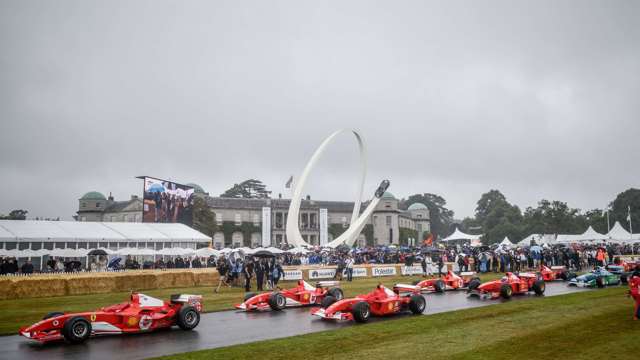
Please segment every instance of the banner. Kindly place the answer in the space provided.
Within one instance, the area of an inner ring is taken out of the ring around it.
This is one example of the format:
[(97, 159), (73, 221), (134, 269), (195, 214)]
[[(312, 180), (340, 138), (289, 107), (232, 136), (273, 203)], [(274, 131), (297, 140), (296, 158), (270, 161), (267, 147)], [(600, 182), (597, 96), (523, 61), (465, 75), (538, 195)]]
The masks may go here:
[[(355, 277), (367, 277), (367, 269), (362, 267), (354, 267), (352, 276)], [(346, 277), (347, 275), (346, 268), (343, 272), (343, 276)]]
[(382, 276), (391, 276), (396, 275), (396, 270), (395, 266), (393, 267), (373, 267), (371, 268), (373, 277)]
[(332, 278), (335, 276), (336, 270), (335, 268), (328, 268), (326, 269), (317, 269), (309, 270), (309, 279), (323, 279)]
[(320, 237), (320, 246), (325, 246), (328, 242), (328, 210), (326, 209), (322, 209), (322, 207), (319, 211), (319, 215)]
[(285, 270), (284, 273), (284, 280), (299, 280), (303, 279), (303, 277), (302, 270)]
[(407, 269), (406, 266), (402, 266), (401, 269), (402, 276), (403, 275), (422, 275), (423, 271), (422, 270), (422, 266), (420, 265), (413, 265)]
[(271, 246), (271, 207), (263, 207), (262, 210), (262, 246), (267, 247)]

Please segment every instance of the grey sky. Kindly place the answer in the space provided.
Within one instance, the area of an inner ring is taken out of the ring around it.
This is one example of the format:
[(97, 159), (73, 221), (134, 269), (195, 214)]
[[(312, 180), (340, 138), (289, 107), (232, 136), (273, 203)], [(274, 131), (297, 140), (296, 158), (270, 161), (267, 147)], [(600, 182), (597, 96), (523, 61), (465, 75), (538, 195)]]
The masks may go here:
[[(200, 184), (214, 196), (235, 182), (251, 177), (263, 180), (277, 195), (290, 175), (297, 175), (320, 140), (337, 128), (359, 128), (367, 142), (370, 169), (365, 193), (372, 193), (381, 178), (391, 179), (390, 191), (400, 197), (422, 191), (444, 195), (458, 218), (472, 214), (480, 194), (495, 187), (523, 209), (543, 198), (562, 200), (582, 209), (602, 207), (618, 193), (639, 183), (640, 173), (637, 139), (640, 132), (640, 1), (442, 1), (332, 1), (241, 1), (46, 1), (0, 0), (0, 214), (15, 208), (27, 208), (32, 216), (71, 217), (77, 209), (77, 199), (87, 191), (113, 192), (118, 200), (140, 192), (142, 183), (133, 176), (144, 174)], [(351, 201), (355, 188), (356, 143), (345, 135), (323, 159), (306, 191), (316, 198)]]

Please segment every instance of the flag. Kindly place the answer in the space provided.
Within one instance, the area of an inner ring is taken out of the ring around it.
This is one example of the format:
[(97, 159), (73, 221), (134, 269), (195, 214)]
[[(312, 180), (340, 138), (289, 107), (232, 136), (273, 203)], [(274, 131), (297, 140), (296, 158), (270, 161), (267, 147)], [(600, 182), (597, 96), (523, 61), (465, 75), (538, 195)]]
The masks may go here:
[(630, 206), (628, 206), (628, 212), (627, 221), (630, 222), (631, 222)]
[(293, 176), (290, 176), (290, 177), (286, 183), (285, 186), (285, 188), (291, 188), (291, 185), (293, 181)]

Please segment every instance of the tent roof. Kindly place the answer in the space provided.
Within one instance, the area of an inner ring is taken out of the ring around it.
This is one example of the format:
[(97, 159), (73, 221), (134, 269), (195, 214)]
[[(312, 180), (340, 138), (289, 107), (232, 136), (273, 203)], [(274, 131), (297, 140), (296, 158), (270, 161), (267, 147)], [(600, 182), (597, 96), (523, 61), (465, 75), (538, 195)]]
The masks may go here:
[(605, 240), (608, 238), (606, 235), (599, 233), (592, 228), (592, 226), (589, 226), (588, 228), (583, 234), (579, 235), (579, 241), (594, 241)]
[(454, 233), (449, 236), (439, 241), (445, 241), (445, 242), (449, 241), (464, 240), (473, 240), (478, 239), (483, 235), (472, 235), (461, 232), (456, 226)]
[(499, 245), (513, 246), (514, 244), (507, 238), (509, 237), (505, 237)]
[(606, 235), (606, 238), (612, 240), (612, 241), (623, 242), (632, 242), (631, 235), (628, 231), (624, 229), (618, 221), (616, 221), (614, 225)]
[(161, 241), (184, 242), (188, 241), (203, 242), (211, 241), (211, 238), (183, 224), (175, 223), (168, 224), (162, 223), (134, 223), (100, 222), (50, 221), (18, 220), (0, 220), (0, 239), (5, 239), (4, 241), (18, 240), (37, 241), (101, 241), (107, 240), (118, 241)]

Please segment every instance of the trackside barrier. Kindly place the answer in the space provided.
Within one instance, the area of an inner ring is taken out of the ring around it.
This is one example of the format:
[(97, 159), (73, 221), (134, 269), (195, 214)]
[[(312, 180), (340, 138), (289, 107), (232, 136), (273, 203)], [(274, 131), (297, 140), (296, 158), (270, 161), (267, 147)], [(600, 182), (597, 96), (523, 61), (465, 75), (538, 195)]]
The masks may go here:
[[(138, 291), (156, 289), (207, 286), (216, 285), (219, 279), (219, 273), (213, 268), (197, 268), (199, 269), (126, 270), (98, 272), (94, 271), (63, 273), (49, 273), (27, 274), (0, 276), (0, 300), (26, 298), (36, 298), (58, 296), (93, 294), (117, 292)], [(302, 279), (311, 280), (330, 279), (334, 277), (336, 270), (336, 266), (284, 266), (285, 277), (281, 280), (285, 281)], [(404, 264), (370, 264), (353, 266), (353, 278), (375, 277), (401, 275)], [(453, 269), (453, 263), (447, 263), (446, 268)], [(345, 271), (342, 277), (347, 277)]]

